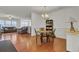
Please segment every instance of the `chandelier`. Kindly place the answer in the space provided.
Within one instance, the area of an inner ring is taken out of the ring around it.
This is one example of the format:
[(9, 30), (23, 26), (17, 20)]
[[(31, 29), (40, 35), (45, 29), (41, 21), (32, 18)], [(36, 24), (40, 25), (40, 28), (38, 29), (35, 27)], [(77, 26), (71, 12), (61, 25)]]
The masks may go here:
[(46, 7), (45, 5), (42, 9), (42, 15), (41, 15), (44, 20), (45, 18), (45, 20), (49, 18)]

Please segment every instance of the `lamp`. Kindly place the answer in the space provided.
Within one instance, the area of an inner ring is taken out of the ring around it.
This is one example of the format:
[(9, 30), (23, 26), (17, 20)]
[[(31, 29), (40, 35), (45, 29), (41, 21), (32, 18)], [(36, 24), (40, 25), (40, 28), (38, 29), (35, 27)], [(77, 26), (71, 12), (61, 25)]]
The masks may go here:
[(45, 20), (49, 18), (46, 8), (46, 6), (44, 6), (42, 10), (42, 15), (41, 15), (44, 20), (45, 18)]
[[(76, 28), (74, 26), (74, 22), (78, 22), (74, 19), (76, 18), (71, 17), (65, 22), (70, 23), (70, 32), (76, 32)], [(76, 24), (76, 26), (77, 26), (77, 25)]]

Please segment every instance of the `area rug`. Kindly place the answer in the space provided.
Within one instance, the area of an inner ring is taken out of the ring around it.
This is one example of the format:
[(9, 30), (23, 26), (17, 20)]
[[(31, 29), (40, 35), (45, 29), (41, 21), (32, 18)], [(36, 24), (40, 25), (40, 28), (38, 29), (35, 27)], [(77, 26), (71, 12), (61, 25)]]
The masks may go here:
[(15, 48), (10, 40), (3, 40), (5, 41), (0, 41), (0, 52), (17, 52), (16, 48)]

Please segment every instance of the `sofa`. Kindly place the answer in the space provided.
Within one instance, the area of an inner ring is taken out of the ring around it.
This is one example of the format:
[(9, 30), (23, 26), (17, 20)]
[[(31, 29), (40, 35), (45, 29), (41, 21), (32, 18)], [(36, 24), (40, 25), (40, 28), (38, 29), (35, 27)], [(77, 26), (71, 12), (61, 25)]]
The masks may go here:
[(18, 27), (17, 32), (23, 34), (28, 33), (28, 27), (24, 26), (24, 27), (19, 28)]
[(15, 27), (2, 27), (2, 29), (4, 33), (15, 32), (17, 31), (17, 28)]

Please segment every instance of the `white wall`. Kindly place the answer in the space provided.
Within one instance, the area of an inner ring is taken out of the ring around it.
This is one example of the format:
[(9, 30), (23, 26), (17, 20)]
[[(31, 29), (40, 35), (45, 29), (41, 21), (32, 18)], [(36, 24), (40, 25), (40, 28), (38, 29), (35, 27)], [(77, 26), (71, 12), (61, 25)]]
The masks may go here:
[[(66, 37), (65, 34), (64, 30), (65, 28), (69, 28), (70, 26), (70, 24), (65, 22), (67, 21), (65, 20), (67, 20), (71, 17), (75, 18), (77, 21), (79, 20), (79, 7), (67, 7), (69, 8), (64, 8), (60, 10), (53, 12), (52, 12), (48, 15), (50, 15), (50, 19), (51, 17), (54, 21), (54, 26), (57, 30), (56, 31), (56, 36), (63, 37), (65, 38)], [(74, 24), (74, 28), (75, 26), (76, 28), (79, 27), (79, 22), (75, 23), (77, 24)]]
[[(78, 22), (73, 25), (75, 26), (73, 27), (78, 28), (79, 31), (79, 11), (79, 7), (67, 7), (69, 8), (65, 8), (55, 12), (50, 13), (50, 16), (53, 20), (54, 18), (54, 23), (56, 30), (57, 28), (56, 33), (57, 38), (58, 37), (62, 37), (67, 39), (67, 47), (66, 47), (68, 51), (74, 51), (72, 52), (77, 51), (79, 51), (79, 46), (78, 48), (79, 42), (79, 35), (77, 34), (74, 35), (70, 33), (66, 33), (64, 30), (66, 29), (64, 28), (69, 28), (70, 26), (70, 24), (65, 22), (67, 21), (65, 20), (69, 20), (70, 17), (76, 18), (74, 19), (78, 21)], [(60, 29), (59, 30), (59, 28), (60, 28)], [(63, 29), (63, 30), (62, 31), (62, 29)]]
[(31, 29), (32, 34), (31, 32), (32, 36), (35, 35), (34, 27), (36, 29), (43, 27), (45, 27), (45, 20), (41, 19), (41, 15), (38, 14), (34, 12), (32, 12), (32, 17), (31, 15), (32, 19), (32, 31)]
[(58, 28), (66, 28), (69, 27), (65, 25), (67, 24), (66, 21), (67, 20), (71, 17), (75, 18), (78, 22), (79, 20), (79, 7), (69, 7), (71, 8), (67, 7), (69, 8), (65, 8), (55, 12), (53, 12), (49, 14), (52, 19), (54, 19), (55, 23), (54, 21), (55, 25), (55, 27)]

